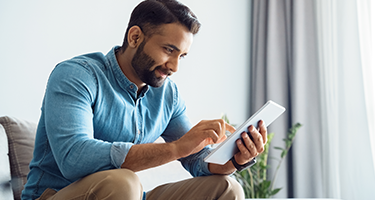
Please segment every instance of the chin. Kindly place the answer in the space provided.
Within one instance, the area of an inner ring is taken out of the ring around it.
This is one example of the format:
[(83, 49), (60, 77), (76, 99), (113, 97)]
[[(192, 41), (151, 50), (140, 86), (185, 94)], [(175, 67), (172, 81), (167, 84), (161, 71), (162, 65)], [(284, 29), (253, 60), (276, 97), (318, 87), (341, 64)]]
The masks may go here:
[(146, 84), (152, 87), (158, 88), (162, 86), (163, 86), (164, 82), (165, 82), (166, 78), (161, 80), (156, 78), (157, 77), (153, 78), (152, 80), (145, 81)]
[(151, 84), (147, 84), (152, 87), (158, 88), (162, 86), (163, 86), (164, 82), (165, 81), (161, 81), (161, 82)]

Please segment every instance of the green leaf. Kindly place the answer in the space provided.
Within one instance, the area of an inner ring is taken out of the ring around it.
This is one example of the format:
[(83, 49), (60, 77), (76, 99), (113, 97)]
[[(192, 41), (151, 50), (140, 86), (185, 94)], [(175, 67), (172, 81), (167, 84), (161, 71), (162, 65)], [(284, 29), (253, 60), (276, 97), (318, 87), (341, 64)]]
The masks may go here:
[(286, 141), (285, 141), (287, 149), (288, 148), (291, 146), (292, 142), (288, 140)]
[(270, 196), (273, 196), (279, 192), (282, 188), (278, 188), (273, 190), (272, 190), (270, 194)]
[(283, 151), (284, 149), (280, 147), (274, 147), (274, 149), (281, 150)]
[(269, 188), (271, 184), (271, 181), (263, 181), (263, 185), (262, 183), (263, 186), (261, 187), (265, 188)]
[(274, 136), (274, 133), (269, 133), (267, 136), (267, 143), (270, 143), (272, 140)]
[(286, 156), (287, 152), (286, 150), (283, 150), (281, 154), (281, 158), (284, 158)]

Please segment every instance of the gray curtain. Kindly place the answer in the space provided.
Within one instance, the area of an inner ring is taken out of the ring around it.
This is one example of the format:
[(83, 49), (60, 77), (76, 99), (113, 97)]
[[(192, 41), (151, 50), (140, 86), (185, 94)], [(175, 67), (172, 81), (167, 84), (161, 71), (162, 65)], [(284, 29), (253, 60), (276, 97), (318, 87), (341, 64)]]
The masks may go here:
[[(250, 113), (256, 112), (267, 100), (272, 100), (286, 107), (287, 111), (268, 128), (269, 132), (274, 132), (275, 136), (271, 144), (270, 157), (280, 158), (280, 151), (271, 148), (275, 146), (283, 146), (287, 131), (296, 121), (304, 125), (297, 134), (296, 139), (286, 159), (279, 170), (275, 187), (283, 187), (276, 197), (283, 198), (287, 197), (310, 198), (323, 196), (322, 183), (321, 157), (322, 153), (320, 132), (321, 128), (319, 117), (320, 108), (319, 99), (319, 88), (317, 42), (315, 23), (315, 9), (314, 0), (252, 0), (251, 51), (251, 98)], [(268, 176), (273, 176), (278, 161), (272, 158), (269, 163), (272, 167)]]

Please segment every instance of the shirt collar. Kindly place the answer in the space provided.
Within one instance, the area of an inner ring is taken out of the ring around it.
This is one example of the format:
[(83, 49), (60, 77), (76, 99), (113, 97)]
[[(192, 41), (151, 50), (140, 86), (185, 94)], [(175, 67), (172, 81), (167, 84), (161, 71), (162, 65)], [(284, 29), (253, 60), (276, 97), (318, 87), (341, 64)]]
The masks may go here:
[(117, 61), (115, 54), (116, 50), (121, 47), (119, 46), (115, 46), (110, 50), (106, 56), (110, 64), (110, 66), (114, 74), (114, 76), (121, 88), (130, 93), (131, 93), (134, 98), (135, 99), (144, 97), (149, 90), (149, 86), (147, 85), (143, 88), (139, 96), (137, 98), (137, 93), (138, 87), (132, 82), (128, 79), (122, 71)]

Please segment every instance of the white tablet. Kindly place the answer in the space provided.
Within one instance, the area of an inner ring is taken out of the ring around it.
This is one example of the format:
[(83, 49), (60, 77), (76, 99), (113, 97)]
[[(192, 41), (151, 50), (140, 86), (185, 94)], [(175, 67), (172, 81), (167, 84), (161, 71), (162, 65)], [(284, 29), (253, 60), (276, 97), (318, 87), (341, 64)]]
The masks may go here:
[(259, 120), (263, 120), (266, 126), (268, 126), (285, 111), (285, 108), (272, 101), (269, 101), (264, 105), (245, 122), (232, 134), (224, 141), (211, 152), (204, 160), (206, 162), (218, 164), (222, 165), (232, 158), (234, 154), (238, 152), (238, 149), (236, 144), (236, 140), (240, 138), (242, 132), (248, 132), (248, 126), (252, 125), (257, 128)]

